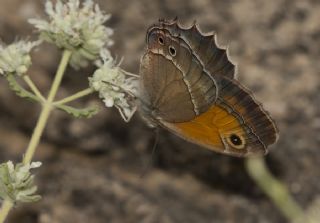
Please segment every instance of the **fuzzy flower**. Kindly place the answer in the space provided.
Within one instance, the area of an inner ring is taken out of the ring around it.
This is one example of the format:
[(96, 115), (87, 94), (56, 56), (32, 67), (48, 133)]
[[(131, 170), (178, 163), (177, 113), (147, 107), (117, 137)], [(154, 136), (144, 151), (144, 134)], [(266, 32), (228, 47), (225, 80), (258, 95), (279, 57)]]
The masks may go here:
[(136, 110), (135, 98), (137, 93), (138, 80), (136, 76), (128, 73), (120, 68), (115, 62), (108, 52), (106, 51), (101, 55), (102, 59), (102, 63), (99, 68), (95, 71), (93, 75), (89, 80), (90, 85), (94, 90), (99, 92), (99, 97), (103, 99), (106, 107), (111, 107), (115, 106), (119, 111), (123, 119), (128, 122), (133, 115)]
[(55, 6), (51, 1), (47, 1), (45, 5), (45, 10), (49, 18), (48, 21), (40, 19), (30, 19), (29, 22), (35, 26), (40, 33), (40, 38), (56, 45), (60, 48), (71, 50), (73, 54), (71, 58), (71, 65), (76, 68), (83, 67), (88, 65), (88, 61), (92, 61), (98, 59), (101, 49), (111, 46), (114, 42), (109, 38), (113, 34), (113, 30), (103, 25), (111, 16), (102, 12), (97, 4), (94, 4), (92, 0), (85, 0), (81, 5), (79, 0), (69, 0), (63, 4), (61, 0), (57, 0)]
[(5, 47), (4, 47), (0, 45), (0, 74), (5, 75), (12, 74), (16, 74), (20, 76), (26, 73), (28, 69), (31, 65), (32, 64), (31, 59), (30, 52), (35, 46), (39, 45), (40, 41), (34, 42), (19, 41), (19, 42), (14, 43)]
[(0, 165), (0, 198), (5, 199), (9, 199), (13, 202), (21, 201), (22, 202), (33, 202), (38, 200), (42, 197), (34, 194), (38, 188), (34, 184), (34, 176), (30, 172), (31, 169), (40, 167), (42, 163), (38, 162), (33, 162), (30, 164), (24, 164), (20, 163), (16, 165), (9, 161)]

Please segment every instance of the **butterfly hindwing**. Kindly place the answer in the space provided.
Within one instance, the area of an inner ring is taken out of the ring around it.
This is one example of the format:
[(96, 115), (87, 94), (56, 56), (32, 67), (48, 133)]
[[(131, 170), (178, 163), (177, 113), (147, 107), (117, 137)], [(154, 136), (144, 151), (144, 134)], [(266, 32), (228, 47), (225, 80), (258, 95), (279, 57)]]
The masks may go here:
[(254, 99), (251, 93), (234, 80), (225, 79), (220, 82), (222, 86), (218, 101), (206, 112), (187, 122), (179, 123), (172, 123), (162, 122), (163, 126), (184, 139), (221, 153), (225, 153), (236, 156), (245, 156), (261, 154), (266, 154), (268, 145), (272, 144), (276, 141), (277, 135), (277, 129), (274, 123), (268, 114), (264, 110), (260, 104)]

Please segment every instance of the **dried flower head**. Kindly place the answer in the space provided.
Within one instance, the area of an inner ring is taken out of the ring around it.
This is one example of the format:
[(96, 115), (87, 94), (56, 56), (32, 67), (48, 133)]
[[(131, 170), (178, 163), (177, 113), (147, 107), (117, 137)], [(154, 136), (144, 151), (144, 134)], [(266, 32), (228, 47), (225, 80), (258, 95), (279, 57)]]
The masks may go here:
[(5, 47), (4, 47), (0, 45), (0, 74), (4, 75), (13, 74), (21, 75), (25, 74), (32, 63), (31, 60), (30, 52), (35, 46), (39, 45), (40, 41), (33, 42), (19, 41), (17, 42), (12, 44)]
[(79, 0), (68, 0), (65, 4), (58, 0), (55, 5), (50, 1), (46, 1), (45, 10), (49, 18), (49, 21), (38, 19), (30, 19), (29, 22), (35, 26), (40, 33), (40, 38), (56, 45), (60, 48), (71, 50), (73, 54), (71, 58), (71, 65), (76, 68), (87, 66), (88, 61), (96, 60), (99, 56), (101, 49), (111, 46), (114, 42), (109, 38), (113, 34), (113, 30), (103, 25), (111, 16), (102, 12), (97, 4), (94, 4), (92, 0), (85, 0), (81, 5)]
[(22, 202), (33, 202), (38, 200), (42, 197), (34, 194), (38, 188), (34, 184), (34, 176), (30, 172), (31, 169), (40, 167), (42, 163), (38, 162), (33, 162), (30, 164), (25, 164), (19, 163), (15, 165), (10, 161), (7, 162), (0, 165), (0, 198), (5, 199), (9, 199), (13, 202), (21, 201)]
[(111, 107), (115, 106), (119, 111), (124, 120), (128, 122), (136, 110), (135, 100), (137, 92), (138, 81), (137, 77), (125, 71), (119, 67), (119, 63), (117, 64), (110, 55), (108, 51), (106, 51), (101, 55), (102, 59), (102, 63), (98, 69), (96, 70), (91, 78), (89, 78), (90, 86), (95, 90), (99, 92), (99, 97), (103, 99), (106, 107)]

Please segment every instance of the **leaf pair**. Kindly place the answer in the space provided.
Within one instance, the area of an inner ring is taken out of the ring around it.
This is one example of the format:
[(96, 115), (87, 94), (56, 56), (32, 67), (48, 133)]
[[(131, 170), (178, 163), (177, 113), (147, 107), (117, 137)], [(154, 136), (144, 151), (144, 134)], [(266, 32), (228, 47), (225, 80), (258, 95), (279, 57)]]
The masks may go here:
[[(96, 107), (77, 108), (70, 106), (62, 104), (53, 105), (56, 107), (56, 108), (67, 113), (67, 114), (71, 115), (76, 118), (90, 118), (98, 112), (98, 108)], [(19, 84), (14, 75), (7, 75), (6, 78), (9, 84), (10, 89), (17, 95), (20, 97), (25, 98), (31, 101), (36, 102), (42, 103), (42, 100), (37, 96), (24, 88)]]

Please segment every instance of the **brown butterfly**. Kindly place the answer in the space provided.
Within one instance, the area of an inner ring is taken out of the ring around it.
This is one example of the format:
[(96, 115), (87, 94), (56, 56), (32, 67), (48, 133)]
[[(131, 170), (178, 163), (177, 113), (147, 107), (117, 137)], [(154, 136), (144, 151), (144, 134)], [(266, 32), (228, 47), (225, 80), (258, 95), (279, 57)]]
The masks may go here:
[(188, 28), (184, 28), (176, 19), (171, 21), (159, 20), (159, 23), (150, 27), (147, 32), (147, 48), (141, 59), (140, 70), (140, 110), (143, 116), (151, 126), (161, 126), (165, 128), (184, 139), (221, 153), (239, 156), (243, 156), (267, 153), (269, 145), (275, 143), (278, 137), (278, 130), (270, 116), (254, 98), (251, 92), (246, 89), (235, 78), (235, 65), (229, 61), (226, 50), (218, 47), (215, 38), (215, 34), (203, 34), (195, 24)]

